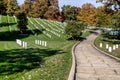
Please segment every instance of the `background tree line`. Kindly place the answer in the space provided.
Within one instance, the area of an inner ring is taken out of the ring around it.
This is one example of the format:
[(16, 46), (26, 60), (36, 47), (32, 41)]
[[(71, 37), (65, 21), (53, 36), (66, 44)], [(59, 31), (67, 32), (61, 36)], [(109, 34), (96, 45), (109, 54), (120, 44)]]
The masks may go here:
[[(100, 25), (105, 26), (111, 24), (110, 18), (117, 10), (119, 13), (120, 5), (120, 1), (118, 0), (97, 0), (97, 2), (101, 2), (105, 5), (104, 6), (98, 7), (97, 8), (93, 5), (90, 3), (83, 4), (82, 7), (78, 7), (67, 5), (65, 5), (63, 6), (61, 11), (60, 12), (58, 0), (25, 0), (23, 4), (19, 6), (17, 2), (17, 0), (0, 0), (0, 14), (7, 15), (5, 14), (10, 15), (15, 15), (19, 12), (21, 11), (25, 13), (26, 15), (30, 17), (50, 19), (53, 20), (58, 20), (62, 21), (71, 20), (79, 21), (91, 26), (102, 26)], [(111, 8), (113, 5), (114, 9), (114, 10)]]
[(18, 4), (16, 0), (0, 0), (0, 14), (5, 15), (15, 15), (20, 12), (22, 12), (26, 14), (26, 15), (30, 17), (41, 18), (52, 20), (65, 21), (77, 21), (85, 25), (90, 26), (107, 27), (111, 27), (116, 29), (119, 30), (120, 18), (120, 1), (118, 0), (98, 0), (95, 2), (100, 2), (104, 4), (103, 6), (99, 7), (96, 8), (93, 4), (89, 3), (83, 4), (82, 7), (76, 7), (68, 5), (65, 5), (63, 6), (61, 12), (59, 8), (58, 0), (25, 0), (23, 4), (20, 7)]

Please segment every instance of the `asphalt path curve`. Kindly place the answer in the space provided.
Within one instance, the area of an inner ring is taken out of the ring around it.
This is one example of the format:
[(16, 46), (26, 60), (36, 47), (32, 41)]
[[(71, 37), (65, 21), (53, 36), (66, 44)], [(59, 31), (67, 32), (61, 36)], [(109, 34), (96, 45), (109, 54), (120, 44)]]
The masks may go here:
[(120, 80), (120, 62), (116, 61), (115, 59), (111, 58), (110, 57), (105, 55), (98, 51), (93, 47), (92, 46), (93, 42), (95, 39), (100, 33), (100, 31), (97, 31), (97, 32), (93, 34), (86, 38), (88, 39), (84, 40), (77, 45), (75, 49), (76, 66), (75, 80)]

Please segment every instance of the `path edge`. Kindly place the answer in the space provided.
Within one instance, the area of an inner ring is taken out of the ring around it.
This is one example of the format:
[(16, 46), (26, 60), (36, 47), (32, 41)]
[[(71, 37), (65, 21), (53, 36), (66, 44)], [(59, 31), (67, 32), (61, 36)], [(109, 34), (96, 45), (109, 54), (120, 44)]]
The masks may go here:
[(120, 59), (108, 53), (101, 50), (95, 46), (94, 41), (96, 40), (94, 40), (92, 44), (93, 49), (94, 48), (101, 53), (102, 53), (107, 56), (108, 56), (113, 59), (117, 61), (118, 62), (120, 62)]
[(76, 63), (75, 50), (76, 47), (80, 42), (81, 41), (77, 42), (72, 48), (72, 52), (71, 50), (72, 54), (72, 65), (69, 73), (68, 80), (74, 80), (75, 78), (76, 65)]

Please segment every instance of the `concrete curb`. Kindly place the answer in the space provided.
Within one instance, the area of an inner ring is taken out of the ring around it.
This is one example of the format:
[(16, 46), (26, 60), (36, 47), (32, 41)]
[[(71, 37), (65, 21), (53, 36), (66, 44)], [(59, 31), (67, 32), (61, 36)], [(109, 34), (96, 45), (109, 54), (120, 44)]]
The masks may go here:
[(76, 46), (80, 43), (80, 41), (76, 43), (72, 48), (72, 62), (71, 71), (70, 69), (68, 80), (75, 80), (75, 75), (76, 67), (76, 63), (75, 54), (75, 50)]
[(118, 62), (120, 62), (120, 59), (112, 55), (110, 55), (110, 54), (103, 51), (98, 48), (93, 44), (95, 43), (92, 43), (92, 47), (94, 48), (101, 53), (107, 56), (108, 56), (113, 59), (117, 61)]

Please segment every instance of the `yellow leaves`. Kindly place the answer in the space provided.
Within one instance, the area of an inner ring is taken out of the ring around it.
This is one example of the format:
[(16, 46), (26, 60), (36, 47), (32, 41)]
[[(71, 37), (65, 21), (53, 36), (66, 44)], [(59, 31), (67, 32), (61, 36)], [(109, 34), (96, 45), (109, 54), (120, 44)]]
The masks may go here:
[(82, 8), (79, 13), (77, 17), (79, 21), (92, 26), (96, 25), (96, 9), (92, 4), (88, 3), (86, 5), (85, 3), (82, 7)]

